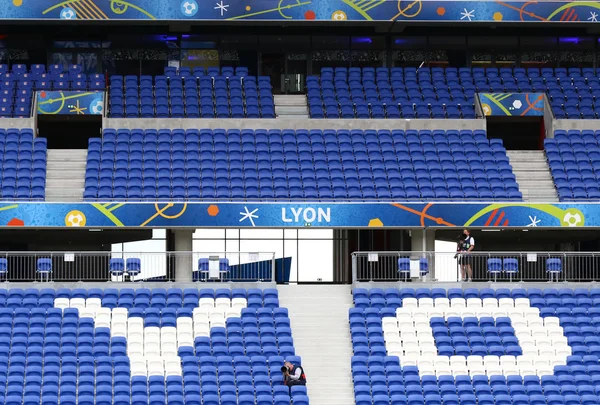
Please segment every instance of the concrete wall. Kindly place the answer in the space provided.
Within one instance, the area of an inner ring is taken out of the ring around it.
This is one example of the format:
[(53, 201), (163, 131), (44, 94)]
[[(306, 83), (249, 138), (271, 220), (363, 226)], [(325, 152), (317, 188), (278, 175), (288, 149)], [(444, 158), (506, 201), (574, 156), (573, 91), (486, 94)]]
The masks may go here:
[(544, 94), (544, 118), (543, 116), (545, 133), (546, 138), (554, 138), (554, 130), (555, 124), (554, 115), (552, 111), (551, 104), (548, 98), (547, 94)]
[(16, 128), (23, 129), (30, 128), (35, 130), (36, 126), (35, 118), (0, 118), (0, 127), (5, 128)]
[(600, 120), (588, 119), (589, 120), (573, 119), (555, 119), (553, 123), (553, 129), (555, 130), (559, 129), (566, 130), (576, 129), (577, 130), (600, 130)]
[(316, 119), (298, 119), (288, 118), (266, 119), (181, 119), (167, 118), (145, 119), (127, 119), (103, 118), (103, 128), (130, 129), (136, 128), (147, 129), (171, 129), (175, 128), (190, 129), (209, 128), (214, 129), (218, 128), (229, 129), (361, 129), (404, 129), (470, 129), (486, 129), (486, 119), (436, 119), (421, 120), (417, 119)]

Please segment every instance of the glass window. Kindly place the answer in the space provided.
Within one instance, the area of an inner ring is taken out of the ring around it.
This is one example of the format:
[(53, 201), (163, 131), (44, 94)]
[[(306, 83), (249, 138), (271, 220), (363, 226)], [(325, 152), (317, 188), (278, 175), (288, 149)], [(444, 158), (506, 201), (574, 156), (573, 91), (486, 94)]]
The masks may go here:
[(333, 240), (298, 240), (298, 282), (307, 282), (318, 281), (329, 282), (333, 281)]

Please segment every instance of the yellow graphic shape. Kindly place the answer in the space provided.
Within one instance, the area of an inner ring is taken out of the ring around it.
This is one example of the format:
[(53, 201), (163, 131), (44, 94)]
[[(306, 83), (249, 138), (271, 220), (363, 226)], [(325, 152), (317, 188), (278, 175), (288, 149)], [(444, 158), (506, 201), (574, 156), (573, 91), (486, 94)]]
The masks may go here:
[(103, 205), (98, 203), (94, 203), (91, 205), (97, 209), (109, 219), (117, 226), (122, 227), (124, 227), (124, 224), (109, 210)]
[(493, 15), (493, 20), (496, 21), (501, 21), (503, 20), (503, 16), (501, 12), (495, 12)]
[(408, 19), (416, 17), (422, 10), (422, 0), (417, 0), (413, 1), (406, 6), (407, 7), (402, 7), (402, 0), (398, 0), (397, 5), (398, 13), (390, 19), (393, 21), (402, 16)]
[(487, 94), (483, 96), (490, 101), (503, 111), (507, 116), (512, 116), (512, 114), (499, 102), (511, 96), (511, 94)]
[(368, 226), (371, 227), (382, 227), (384, 226), (382, 222), (379, 218), (375, 218), (370, 220)]
[(347, 20), (347, 16), (345, 12), (341, 10), (336, 10), (338, 11), (333, 12), (331, 16), (331, 20), (338, 21), (343, 21)]
[(15, 7), (20, 7), (22, 5), (23, 1), (24, 0), (13, 0), (12, 2)]
[(569, 208), (565, 210), (565, 214), (561, 221), (561, 225), (567, 227), (576, 227), (583, 226), (585, 222), (584, 214), (580, 210), (573, 208)]
[(491, 106), (490, 108), (489, 104), (483, 103), (482, 106), (482, 108), (484, 115), (488, 116), (491, 115)]
[[(581, 211), (571, 208), (564, 210), (550, 204), (492, 204), (482, 209), (465, 222), (464, 226), (469, 226), (478, 219), (492, 211), (499, 209), (513, 207), (520, 207), (537, 209), (558, 219), (562, 226), (582, 226), (585, 219)], [(580, 225), (568, 225), (566, 221), (568, 214), (579, 215)]]
[(78, 210), (71, 210), (65, 217), (65, 225), (68, 227), (84, 227), (86, 224), (86, 218), (84, 214), (80, 211)]
[(574, 7), (590, 7), (598, 9), (600, 9), (600, 3), (596, 2), (584, 1), (576, 1), (564, 5), (558, 8), (546, 18), (550, 20), (558, 14), (563, 11)]
[[(376, 7), (386, 2), (386, 0), (342, 0), (342, 2), (350, 7), (357, 12), (367, 20), (372, 20), (372, 18), (367, 12)], [(343, 15), (347, 15), (342, 11), (337, 10), (332, 16), (332, 20), (340, 20), (333, 17), (337, 13), (343, 13)], [(347, 17), (343, 19), (344, 21)]]
[(187, 203), (184, 203), (182, 208), (180, 212), (174, 215), (168, 215), (164, 214), (165, 211), (175, 205), (174, 203), (167, 203), (164, 207), (160, 208), (157, 202), (154, 205), (157, 212), (149, 218), (140, 225), (141, 227), (145, 226), (157, 217), (160, 216), (166, 219), (175, 219), (181, 216), (186, 211), (187, 207)]
[(235, 17), (227, 18), (227, 20), (234, 20), (246, 18), (273, 12), (277, 12), (285, 18), (291, 18), (284, 15), (283, 10), (291, 9), (297, 7), (307, 5), (312, 3), (312, 1), (304, 1), (296, 0), (295, 3), (282, 6), (282, 1), (280, 1), (277, 8), (274, 8), (255, 12), (236, 16)]
[[(109, 0), (110, 4), (111, 11), (118, 15), (125, 13), (129, 7), (140, 12), (145, 15), (149, 18), (154, 20), (157, 18), (142, 8), (138, 6), (125, 1), (117, 0)], [(97, 6), (91, 1), (87, 3), (83, 0), (66, 0), (50, 7), (43, 11), (42, 14), (46, 14), (60, 7), (73, 6), (77, 9), (76, 4), (85, 4), (89, 7), (93, 8), (106, 19), (109, 17)]]
[(76, 103), (77, 104), (68, 106), (70, 108), (69, 112), (74, 112), (78, 115), (84, 115), (84, 111), (88, 109), (84, 107), (80, 107), (80, 100), (76, 100)]

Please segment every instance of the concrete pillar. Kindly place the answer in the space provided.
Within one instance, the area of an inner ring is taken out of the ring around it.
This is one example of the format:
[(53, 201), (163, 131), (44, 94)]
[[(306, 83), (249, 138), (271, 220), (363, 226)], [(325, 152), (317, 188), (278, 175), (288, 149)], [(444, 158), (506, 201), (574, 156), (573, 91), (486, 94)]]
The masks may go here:
[(192, 282), (192, 271), (194, 267), (192, 249), (192, 240), (193, 230), (183, 229), (185, 230), (174, 230), (173, 233), (174, 243), (173, 243), (175, 255), (174, 278), (175, 282)]

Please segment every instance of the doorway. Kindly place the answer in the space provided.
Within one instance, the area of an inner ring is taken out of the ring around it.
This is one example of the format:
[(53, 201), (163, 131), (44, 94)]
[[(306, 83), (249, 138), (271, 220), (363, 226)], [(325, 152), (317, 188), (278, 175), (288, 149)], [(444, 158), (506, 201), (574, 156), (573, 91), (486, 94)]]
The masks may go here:
[(47, 139), (48, 149), (88, 149), (88, 138), (101, 137), (102, 121), (102, 117), (98, 115), (81, 117), (75, 116), (62, 116), (40, 115), (38, 118), (38, 135)]
[(488, 139), (502, 139), (504, 145), (507, 150), (539, 150), (543, 149), (543, 142), (545, 135), (543, 117), (487, 117), (486, 122)]
[(304, 93), (307, 68), (307, 54), (264, 53), (262, 53), (262, 75), (271, 77), (271, 82), (274, 94), (300, 94)]

